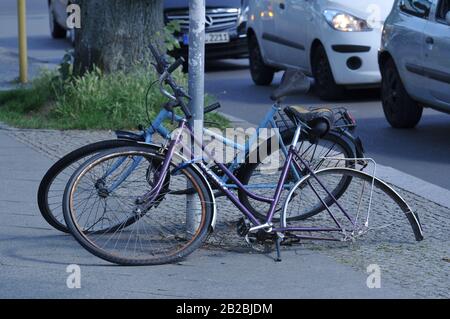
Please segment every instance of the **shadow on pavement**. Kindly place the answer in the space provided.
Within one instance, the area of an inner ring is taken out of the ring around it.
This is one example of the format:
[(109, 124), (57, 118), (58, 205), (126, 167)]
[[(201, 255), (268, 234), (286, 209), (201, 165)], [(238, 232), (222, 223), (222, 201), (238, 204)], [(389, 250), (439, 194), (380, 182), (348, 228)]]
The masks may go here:
[[(106, 266), (117, 267), (117, 265), (110, 264), (100, 259), (94, 259), (99, 263), (82, 262), (78, 262), (89, 259), (92, 260), (92, 256), (74, 241), (70, 235), (47, 235), (45, 236), (21, 236), (14, 239), (16, 245), (2, 250), (1, 254), (4, 260), (5, 259), (43, 264), (52, 265), (62, 265), (66, 266), (76, 260), (78, 265), (83, 266), (104, 267)], [(47, 253), (42, 254), (42, 248), (47, 249), (51, 246), (51, 251), (47, 251)], [(86, 255), (86, 257), (80, 255), (80, 253)]]

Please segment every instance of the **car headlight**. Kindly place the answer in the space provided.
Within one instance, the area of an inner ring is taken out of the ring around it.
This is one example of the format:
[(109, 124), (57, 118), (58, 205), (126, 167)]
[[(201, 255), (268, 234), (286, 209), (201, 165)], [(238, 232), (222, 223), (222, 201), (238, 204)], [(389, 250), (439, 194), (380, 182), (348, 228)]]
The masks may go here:
[(347, 13), (334, 10), (325, 10), (323, 13), (326, 20), (332, 28), (339, 31), (348, 32), (359, 32), (372, 31), (373, 29), (368, 25), (367, 21)]

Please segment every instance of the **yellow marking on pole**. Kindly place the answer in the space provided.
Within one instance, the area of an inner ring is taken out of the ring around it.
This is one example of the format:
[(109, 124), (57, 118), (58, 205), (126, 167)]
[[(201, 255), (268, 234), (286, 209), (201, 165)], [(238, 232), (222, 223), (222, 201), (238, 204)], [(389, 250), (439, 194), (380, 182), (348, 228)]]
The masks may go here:
[(27, 45), (26, 22), (26, 0), (17, 0), (18, 14), (18, 22), (19, 56), (19, 63), (20, 71), (19, 78), (21, 83), (28, 83), (28, 66)]

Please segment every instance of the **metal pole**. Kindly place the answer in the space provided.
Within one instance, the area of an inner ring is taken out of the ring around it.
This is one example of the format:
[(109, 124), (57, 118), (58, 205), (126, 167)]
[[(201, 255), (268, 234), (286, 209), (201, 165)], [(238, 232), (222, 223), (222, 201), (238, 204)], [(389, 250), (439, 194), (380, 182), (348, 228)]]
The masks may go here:
[(204, 90), (204, 72), (205, 50), (205, 0), (190, 0), (189, 5), (190, 18), (189, 39), (189, 93), (192, 98), (190, 105), (190, 108), (193, 114), (193, 118), (192, 121), (199, 121), (203, 123)]
[(27, 47), (26, 24), (26, 0), (17, 0), (18, 16), (18, 28), (19, 50), (19, 66), (20, 70), (19, 79), (21, 83), (28, 83), (28, 66)]
[[(200, 141), (203, 135), (203, 120), (204, 98), (204, 72), (205, 50), (205, 16), (206, 12), (205, 5), (205, 0), (189, 0), (189, 13), (190, 17), (189, 38), (189, 94), (192, 98), (189, 106), (193, 116), (191, 120), (191, 126), (197, 139)], [(192, 234), (196, 231), (198, 227), (201, 207), (195, 195), (187, 195), (187, 231)], [(195, 157), (201, 156), (201, 149), (200, 151), (194, 146), (193, 152)]]

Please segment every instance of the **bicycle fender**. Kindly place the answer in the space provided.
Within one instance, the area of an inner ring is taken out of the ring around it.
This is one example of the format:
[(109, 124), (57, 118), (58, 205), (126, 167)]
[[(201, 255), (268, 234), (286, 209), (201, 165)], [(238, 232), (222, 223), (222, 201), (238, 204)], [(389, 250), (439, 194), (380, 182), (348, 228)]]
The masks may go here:
[[(414, 230), (414, 233), (416, 241), (422, 241), (424, 237), (422, 226), (420, 222), (419, 217), (412, 209), (408, 203), (400, 195), (396, 190), (385, 182), (378, 178), (364, 172), (357, 170), (349, 168), (326, 168), (321, 170), (316, 171), (315, 174), (320, 175), (320, 173), (328, 171), (341, 171), (343, 170), (355, 172), (357, 174), (366, 175), (369, 180), (373, 180), (373, 184), (374, 183), (389, 195), (399, 206), (408, 219), (410, 219), (414, 222), (412, 224), (416, 225), (417, 229)], [(293, 195), (297, 189), (303, 182), (311, 177), (311, 174), (305, 176), (292, 188), (287, 197), (284, 204), (283, 208), (282, 217), (286, 214), (290, 200)]]

